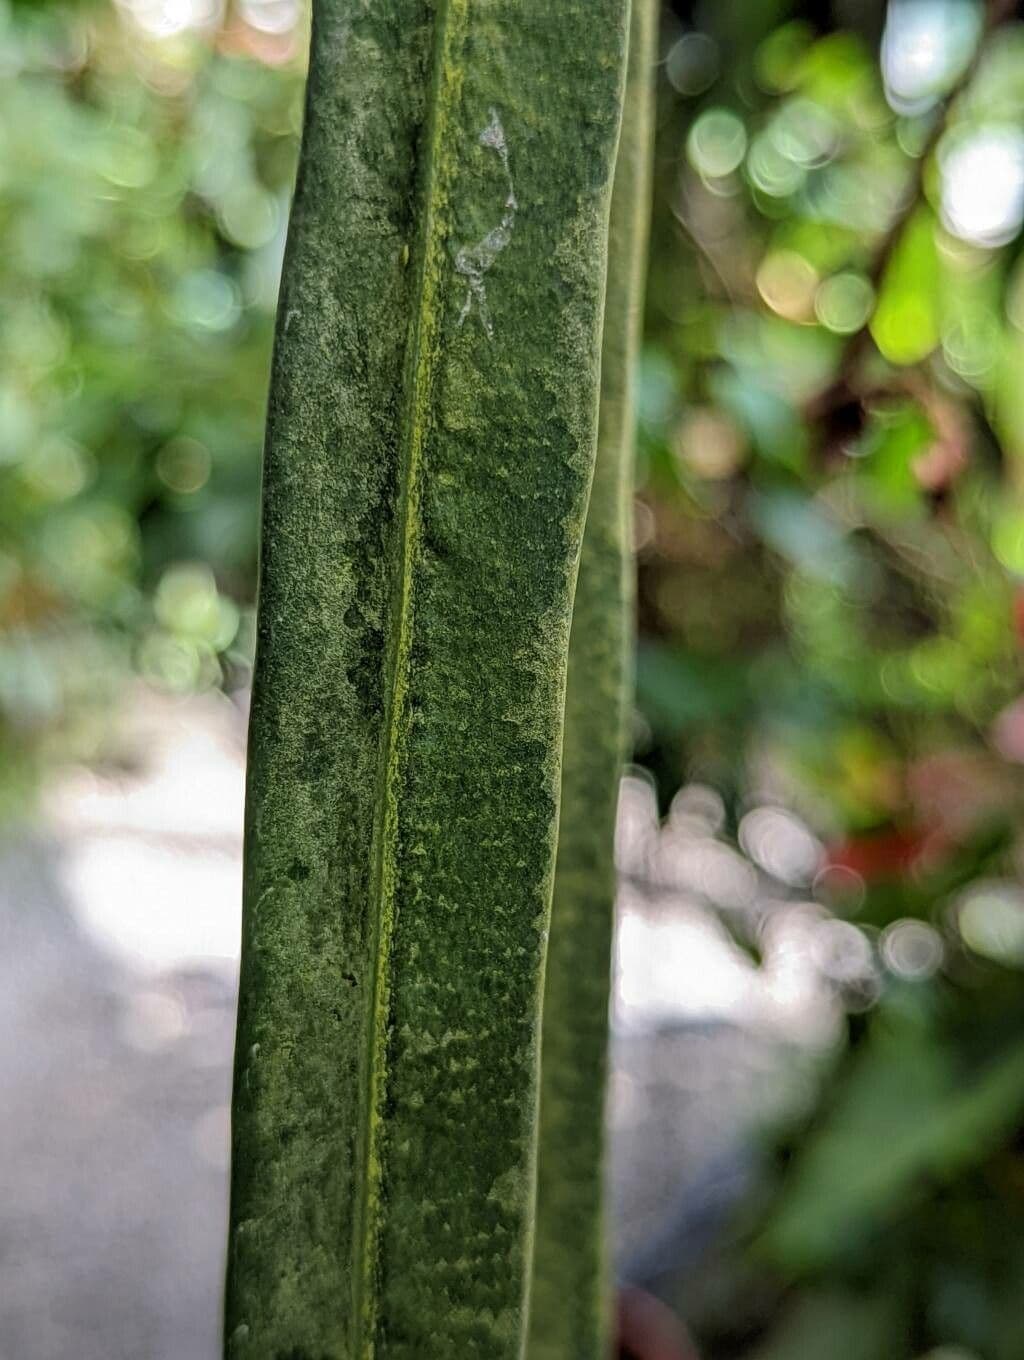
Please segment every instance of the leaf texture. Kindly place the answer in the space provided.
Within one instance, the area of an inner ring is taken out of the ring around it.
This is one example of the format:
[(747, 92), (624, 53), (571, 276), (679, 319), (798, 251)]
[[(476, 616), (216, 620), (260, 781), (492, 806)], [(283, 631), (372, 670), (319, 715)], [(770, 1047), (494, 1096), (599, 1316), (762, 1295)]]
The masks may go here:
[(652, 0), (633, 0), (627, 87), (611, 209), (608, 283), (602, 353), (600, 421), (597, 461), (582, 550), (571, 633), (564, 733), (560, 830), (544, 997), (537, 1212), (529, 1350), (530, 1360), (594, 1360), (608, 1353), (609, 1290), (604, 1212), (604, 1106), (615, 877), (614, 838), (618, 785), (626, 749), (632, 673), (633, 603), (632, 520), (633, 462), (633, 380), (639, 342), (651, 195), (651, 150), (657, 9)]
[(572, 597), (595, 447), (608, 206), (624, 79), (627, 0), (316, 0), (306, 118), (279, 308), (265, 450), (259, 612), (248, 774), (242, 971), (236, 1055), (225, 1349), (234, 1360), (420, 1360), (521, 1355), (533, 1212), (540, 987), (554, 864), (564, 689)]

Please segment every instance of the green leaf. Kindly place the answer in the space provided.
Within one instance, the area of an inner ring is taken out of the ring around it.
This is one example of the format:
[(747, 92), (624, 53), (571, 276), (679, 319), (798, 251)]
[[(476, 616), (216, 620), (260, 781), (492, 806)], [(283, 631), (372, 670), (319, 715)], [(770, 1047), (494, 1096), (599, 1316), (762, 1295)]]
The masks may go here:
[(674, 738), (682, 731), (696, 729), (722, 719), (738, 719), (749, 706), (750, 698), (743, 669), (729, 659), (703, 655), (652, 641), (641, 642), (637, 658), (637, 690), (640, 709), (656, 730)]
[(845, 1246), (892, 1215), (923, 1176), (945, 1178), (985, 1157), (1014, 1128), (1024, 1108), (1024, 1044), (1010, 1047), (966, 1080), (955, 1069), (952, 1055), (939, 1045), (934, 1034), (918, 1022), (874, 1021), (872, 1043), (855, 1061), (835, 1109), (803, 1148), (783, 1197), (761, 1242), (772, 1258), (793, 1270), (833, 1263)]
[(874, 1294), (863, 1294), (840, 1287), (818, 1289), (797, 1297), (765, 1345), (756, 1349), (750, 1360), (818, 1360), (825, 1353), (833, 1360), (900, 1360), (909, 1353), (909, 1342), (905, 1339), (904, 1291), (890, 1289)]
[(942, 270), (935, 239), (936, 223), (929, 209), (922, 207), (916, 211), (903, 231), (882, 281), (878, 305), (870, 325), (871, 333), (881, 353), (895, 365), (910, 365), (920, 362), (936, 348), (940, 338)]
[(562, 766), (562, 801), (543, 1011), (537, 1214), (528, 1355), (531, 1360), (596, 1360), (609, 1352), (609, 1289), (604, 1209), (604, 1109), (613, 909), (615, 897), (614, 833), (618, 787), (627, 740), (633, 604), (632, 520), (634, 397), (651, 195), (651, 143), (657, 10), (653, 0), (633, 0), (624, 116), (615, 171), (609, 238), (609, 280), (605, 306), (597, 460), (581, 556), (570, 640)]
[(369, 7), (325, 0), (314, 15), (305, 133), (281, 294), (265, 457), (261, 582), (248, 783), (242, 975), (236, 1065), (227, 1320), (228, 1354), (248, 1360), (443, 1360), (521, 1355), (533, 1204), (540, 986), (554, 865), (565, 674), (573, 588), (595, 448), (607, 224), (625, 58), (626, 0), (413, 3), (391, 0)]
[(936, 437), (931, 424), (917, 403), (907, 401), (885, 407), (873, 413), (870, 423), (858, 450), (859, 460), (855, 466), (860, 474), (871, 503), (882, 513), (915, 515), (922, 505), (922, 488), (914, 470), (914, 461), (924, 453)]

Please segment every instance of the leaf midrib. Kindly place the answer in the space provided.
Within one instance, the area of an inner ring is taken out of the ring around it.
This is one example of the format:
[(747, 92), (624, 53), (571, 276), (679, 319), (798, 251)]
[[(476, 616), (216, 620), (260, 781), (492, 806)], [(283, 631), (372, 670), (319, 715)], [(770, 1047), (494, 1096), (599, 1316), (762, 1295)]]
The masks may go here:
[(444, 200), (440, 182), (441, 148), (449, 119), (451, 86), (456, 73), (450, 68), (450, 21), (454, 8), (462, 8), (466, 0), (438, 0), (424, 137), (424, 171), (414, 199), (413, 215), (424, 223), (415, 265), (417, 273), (402, 382), (397, 557), (391, 595), (385, 676), (385, 709), (375, 807), (369, 903), (372, 935), (372, 982), (368, 1028), (368, 1052), (359, 1149), (353, 1285), (353, 1356), (358, 1360), (372, 1360), (375, 1351), (378, 1304), (376, 1270), (379, 1245), (382, 1177), (382, 1109), (387, 1082), (388, 1021), (392, 989), (391, 962), (395, 912), (398, 794), (411, 651), (413, 574), (418, 541), (421, 474), (432, 378), (437, 356), (438, 308), (442, 262), (440, 218)]

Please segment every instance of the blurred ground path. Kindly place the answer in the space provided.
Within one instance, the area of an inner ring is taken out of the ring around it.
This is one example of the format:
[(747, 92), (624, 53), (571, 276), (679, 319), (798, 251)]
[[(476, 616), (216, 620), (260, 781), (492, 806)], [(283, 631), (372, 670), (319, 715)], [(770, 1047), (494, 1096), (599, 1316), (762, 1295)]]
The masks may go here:
[[(228, 1115), (240, 914), (245, 715), (221, 696), (174, 701), (140, 690), (126, 717), (119, 764), (103, 771), (70, 770), (49, 794), (41, 831), (0, 845), (0, 1092), (0, 1360), (217, 1360), (227, 1203)], [(647, 785), (633, 778), (625, 782), (619, 827), (622, 870), (613, 1039), (611, 1174), (617, 1256), (621, 1273), (642, 1284), (692, 1276), (750, 1175), (746, 1131), (770, 1107), (796, 1031), (822, 1029), (821, 994), (790, 945), (758, 970), (733, 945), (690, 882), (696, 868), (704, 889), (719, 875), (718, 891), (757, 890), (737, 858), (690, 816), (659, 824)]]
[(192, 701), (186, 709), (148, 697), (134, 712), (126, 753), (146, 751), (146, 768), (98, 776), (76, 771), (54, 792), (45, 833), (4, 846), (0, 860), (0, 1092), (0, 1360), (214, 1360), (219, 1353), (219, 1307), (226, 1214), (227, 1137), (240, 885), (242, 722), (223, 701)]

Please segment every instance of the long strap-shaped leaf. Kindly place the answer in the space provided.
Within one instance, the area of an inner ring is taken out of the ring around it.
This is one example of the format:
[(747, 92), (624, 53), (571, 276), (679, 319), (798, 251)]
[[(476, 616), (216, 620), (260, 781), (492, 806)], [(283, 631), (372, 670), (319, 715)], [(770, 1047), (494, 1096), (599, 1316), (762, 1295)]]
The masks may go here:
[(573, 586), (594, 455), (610, 179), (622, 103), (628, 0), (316, 0), (304, 138), (280, 301), (265, 456), (261, 582), (247, 805), (243, 954), (236, 1065), (226, 1347), (234, 1360), (508, 1360), (521, 1354), (532, 1212), (540, 978), (552, 883), (565, 671)]
[(650, 208), (652, 108), (657, 19), (655, 0), (633, 0), (626, 98), (612, 200), (597, 462), (581, 557), (571, 634), (563, 753), (561, 817), (544, 1001), (537, 1216), (529, 1350), (529, 1360), (597, 1360), (608, 1353), (608, 1289), (603, 1201), (603, 1128), (612, 919), (615, 891), (613, 847), (617, 795), (626, 739), (632, 644), (633, 377), (638, 349)]

